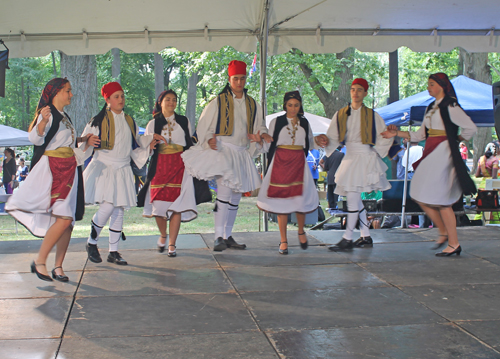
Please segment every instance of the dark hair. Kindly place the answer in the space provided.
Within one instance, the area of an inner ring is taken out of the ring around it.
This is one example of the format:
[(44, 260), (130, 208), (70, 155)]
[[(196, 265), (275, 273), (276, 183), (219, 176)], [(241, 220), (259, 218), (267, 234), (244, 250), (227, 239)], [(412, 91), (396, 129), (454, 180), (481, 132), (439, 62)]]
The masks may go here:
[(489, 150), (485, 152), (485, 156), (486, 158), (490, 158), (492, 156), (492, 152)]
[(14, 150), (13, 150), (10, 148), (6, 148), (5, 151), (9, 152), (11, 156), (11, 157), (15, 158), (15, 154)]
[(174, 90), (168, 89), (170, 90), (163, 91), (159, 96), (155, 104), (153, 111), (153, 117), (155, 117), (162, 113), (161, 104), (166, 95), (171, 94), (175, 96), (176, 100), (178, 100), (178, 96)]

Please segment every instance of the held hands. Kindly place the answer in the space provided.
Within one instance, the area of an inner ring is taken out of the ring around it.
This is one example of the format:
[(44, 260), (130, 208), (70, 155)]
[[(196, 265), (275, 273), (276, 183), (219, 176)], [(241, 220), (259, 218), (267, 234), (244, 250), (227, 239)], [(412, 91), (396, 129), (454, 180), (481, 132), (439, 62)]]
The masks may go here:
[(319, 135), (314, 137), (314, 139), (317, 145), (323, 148), (329, 144), (329, 140), (327, 136), (325, 134), (321, 134)]
[(273, 137), (266, 133), (263, 133), (261, 136), (263, 140), (267, 142), (268, 143), (274, 142), (273, 141)]
[(97, 135), (94, 135), (89, 133), (89, 134), (86, 135), (86, 139), (85, 140), (87, 144), (87, 146), (92, 147), (98, 147), (101, 141)]
[(381, 135), (384, 138), (391, 138), (397, 136), (398, 130), (397, 126), (393, 125), (388, 125), (386, 131), (382, 132)]
[(212, 150), (217, 150), (217, 141), (216, 136), (214, 133), (212, 138), (208, 140), (208, 144)]

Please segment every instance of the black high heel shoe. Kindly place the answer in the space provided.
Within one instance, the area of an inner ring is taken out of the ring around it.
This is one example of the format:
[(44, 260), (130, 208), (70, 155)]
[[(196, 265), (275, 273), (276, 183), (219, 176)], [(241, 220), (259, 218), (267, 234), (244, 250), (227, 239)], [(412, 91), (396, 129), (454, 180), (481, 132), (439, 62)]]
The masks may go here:
[(444, 235), (440, 234), (439, 237), (445, 237), (445, 240), (441, 242), (436, 242), (436, 244), (430, 248), (433, 250), (436, 250), (442, 247), (448, 240), (448, 235)]
[(173, 251), (169, 251), (171, 250), (169, 249), (167, 254), (169, 258), (170, 257), (176, 257), (176, 246), (174, 245), (170, 245), (170, 243), (168, 247), (171, 248), (169, 247), (174, 247), (174, 250)]
[(288, 253), (288, 248), (285, 249), (281, 249), (281, 244), (289, 244), (286, 242), (280, 242), (279, 247), (279, 254), (287, 255)]
[(52, 273), (52, 278), (58, 281), (63, 282), (67, 282), (69, 281), (69, 277), (65, 275), (60, 275), (56, 274), (55, 270), (59, 268), (63, 269), (62, 268), (62, 266), (58, 266), (54, 268), (51, 273)]
[[(163, 253), (165, 250), (166, 244), (161, 245), (160, 239), (159, 241), (158, 239), (157, 245), (159, 253)], [(160, 236), (160, 238), (165, 238), (165, 239), (168, 237), (164, 236)]]
[(462, 249), (460, 245), (456, 248), (451, 246), (452, 245), (447, 245), (455, 250), (451, 251), (453, 252), (439, 252), (434, 255), (438, 257), (443, 257), (450, 256), (454, 254), (456, 254), (458, 257), (461, 253)]
[(53, 281), (53, 279), (49, 277), (51, 276), (45, 275), (37, 271), (36, 267), (39, 266), (45, 266), (45, 264), (36, 264), (34, 260), (31, 264), (31, 272), (36, 274), (39, 279), (46, 281)]
[(307, 235), (306, 238), (306, 242), (304, 243), (300, 241), (300, 236), (305, 235), (307, 234), (304, 232), (298, 234), (299, 238), (300, 247), (304, 250), (306, 250), (308, 248), (308, 244)]

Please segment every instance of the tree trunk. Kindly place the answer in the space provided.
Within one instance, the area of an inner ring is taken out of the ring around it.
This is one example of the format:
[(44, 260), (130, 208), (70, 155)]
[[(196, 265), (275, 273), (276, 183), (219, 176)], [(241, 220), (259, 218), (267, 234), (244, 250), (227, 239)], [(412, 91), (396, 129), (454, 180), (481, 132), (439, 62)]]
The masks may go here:
[[(488, 64), (488, 53), (469, 53), (461, 48), (460, 49), (460, 56), (463, 60), (463, 73), (468, 77), (487, 84), (491, 84), (492, 82), (491, 70)], [(473, 158), (473, 174), (476, 171), (479, 158), (484, 154), (484, 149), (488, 143), (492, 142), (492, 131), (491, 127), (479, 127), (477, 133), (473, 139), (473, 147), (474, 151)]]
[(98, 113), (98, 101), (97, 80), (96, 59), (94, 55), (74, 56), (67, 56), (61, 52), (61, 77), (67, 77), (70, 82), (74, 96), (70, 105), (65, 108), (71, 119), (78, 135), (82, 133), (85, 126), (90, 119)]
[(194, 131), (196, 120), (196, 108), (197, 88), (197, 84), (199, 80), (199, 73), (197, 72), (191, 75), (188, 80), (187, 99), (185, 116), (189, 119), (192, 128)]
[(155, 77), (155, 98), (158, 98), (160, 94), (164, 91), (165, 87), (164, 76), (164, 62), (162, 57), (159, 53), (155, 53), (154, 55)]
[(112, 77), (116, 82), (121, 83), (121, 77), (120, 79), (121, 70), (121, 66), (120, 49), (116, 48), (112, 48), (111, 52), (113, 57), (112, 64)]
[[(339, 83), (337, 87), (332, 83), (332, 88), (329, 93), (314, 74), (312, 69), (304, 62), (299, 64), (299, 66), (311, 87), (320, 101), (322, 103), (327, 117), (332, 118), (335, 113), (350, 102), (350, 86), (352, 79), (352, 75), (349, 66), (342, 66), (335, 72), (333, 82), (335, 83)], [(350, 58), (355, 52), (354, 48), (349, 48), (344, 51), (336, 55), (338, 60)], [(293, 48), (292, 52), (299, 56), (303, 56), (299, 50)]]
[(53, 69), (53, 73), (54, 77), (57, 77), (57, 72), (55, 58), (54, 51), (51, 52), (51, 53)]

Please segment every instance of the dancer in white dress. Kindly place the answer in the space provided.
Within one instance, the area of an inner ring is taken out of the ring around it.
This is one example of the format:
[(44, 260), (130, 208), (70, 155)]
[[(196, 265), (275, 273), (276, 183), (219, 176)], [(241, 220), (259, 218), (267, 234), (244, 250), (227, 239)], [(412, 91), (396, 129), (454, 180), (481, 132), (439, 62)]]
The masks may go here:
[[(44, 89), (38, 105), (35, 117), (29, 129), (29, 139), (35, 145), (33, 158), (31, 164), (31, 170), (23, 185), (9, 200), (6, 205), (6, 211), (27, 228), (35, 236), (44, 238), (37, 257), (31, 264), (31, 271), (41, 279), (47, 281), (54, 279), (64, 282), (69, 280), (62, 268), (63, 263), (75, 221), (83, 218), (84, 211), (82, 175), (80, 166), (85, 160), (83, 151), (75, 147), (77, 139), (74, 128), (67, 114), (62, 109), (71, 103), (72, 93), (71, 85), (67, 79), (55, 78), (48, 82)], [(50, 277), (45, 265), (48, 255), (56, 245), (55, 267), (52, 271)], [(86, 136), (83, 149), (96, 144), (99, 139), (95, 136)]]
[(269, 167), (259, 192), (257, 204), (258, 208), (264, 211), (277, 214), (281, 239), (279, 250), (280, 254), (288, 254), (287, 230), (288, 214), (295, 213), (297, 218), (299, 242), (303, 250), (307, 249), (308, 243), (304, 227), (306, 213), (316, 210), (319, 204), (319, 199), (315, 183), (305, 158), (311, 147), (316, 147), (311, 128), (304, 114), (302, 106), (302, 99), (298, 91), (285, 93), (283, 106), (286, 114), (272, 120), (268, 131), (274, 137), (268, 153)]
[(459, 105), (454, 89), (446, 74), (442, 73), (437, 73), (430, 76), (428, 82), (428, 92), (436, 100), (428, 106), (422, 125), (418, 131), (414, 132), (398, 131), (397, 127), (392, 125), (382, 135), (387, 138), (398, 136), (410, 139), (413, 143), (427, 139), (421, 159), (412, 165), (415, 170), (409, 195), (419, 204), (439, 230), (440, 235), (433, 249), (438, 249), (448, 241), (448, 246), (441, 252), (436, 253), (436, 256), (449, 256), (455, 254), (460, 255), (461, 251), (456, 229), (456, 220), (452, 205), (460, 199), (463, 193), (467, 195), (476, 193), (476, 187), (469, 175), (466, 166), (461, 157), (459, 150), (459, 141), (468, 140), (476, 133), (477, 128), (470, 118)]
[(261, 138), (269, 142), (273, 139), (267, 134), (267, 130), (260, 105), (246, 93), (245, 85), (246, 81), (246, 65), (243, 61), (232, 60), (228, 66), (229, 82), (224, 89), (204, 110), (200, 117), (197, 128), (198, 143), (182, 154), (186, 169), (192, 176), (202, 180), (217, 179), (217, 200), (214, 212), (215, 234), (214, 251), (222, 251), (227, 248), (240, 249), (245, 249), (247, 245), (237, 243), (231, 235), (242, 194), (259, 188), (261, 184), (261, 179), (253, 159), (262, 151)]
[(133, 173), (130, 165), (131, 159), (135, 162), (138, 168), (142, 168), (148, 159), (150, 150), (149, 146), (153, 138), (159, 141), (164, 139), (159, 135), (138, 136), (138, 127), (133, 119), (124, 113), (125, 98), (123, 90), (120, 84), (116, 82), (110, 82), (102, 87), (101, 92), (106, 101), (106, 105), (86, 126), (83, 133), (85, 135), (89, 133), (99, 136), (101, 142), (94, 152), (93, 159), (84, 171), (85, 195), (85, 202), (89, 204), (99, 204), (99, 208), (91, 222), (91, 232), (87, 242), (88, 259), (96, 264), (102, 262), (97, 246), (97, 242), (102, 229), (109, 219), (109, 249), (108, 262), (123, 265), (127, 264), (118, 251), (118, 244), (120, 239), (125, 239), (123, 232), (123, 222), (124, 210), (137, 205), (137, 200)]
[[(352, 82), (350, 91), (352, 103), (337, 112), (334, 116), (327, 132), (329, 143), (326, 149), (326, 155), (330, 156), (340, 143), (346, 143), (346, 154), (336, 173), (336, 184), (335, 193), (347, 197), (348, 212), (346, 229), (340, 242), (328, 248), (333, 251), (350, 250), (354, 247), (372, 247), (373, 243), (370, 233), (365, 209), (361, 197), (361, 192), (382, 191), (389, 189), (390, 185), (386, 178), (387, 167), (382, 160), (388, 153), (393, 144), (393, 140), (384, 138), (380, 135), (386, 128), (384, 120), (374, 111), (363, 104), (364, 99), (368, 93), (368, 83), (365, 79), (357, 78)], [(353, 243), (353, 232), (359, 218), (361, 237)]]
[[(154, 119), (149, 122), (146, 128), (145, 134), (159, 134), (166, 139), (168, 143), (159, 143), (154, 139), (150, 146), (154, 152), (148, 170), (147, 181), (139, 193), (138, 202), (138, 207), (144, 207), (143, 216), (155, 218), (160, 234), (157, 245), (160, 253), (164, 252), (168, 238), (168, 257), (176, 257), (176, 242), (180, 227), (180, 223), (190, 221), (197, 217), (197, 213), (193, 179), (185, 170), (183, 161), (181, 157), (182, 152), (192, 146), (190, 123), (188, 119), (174, 112), (177, 105), (177, 94), (172, 90), (162, 91), (156, 102), (153, 114)], [(170, 222), (169, 233), (167, 238), (167, 221)]]

